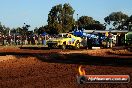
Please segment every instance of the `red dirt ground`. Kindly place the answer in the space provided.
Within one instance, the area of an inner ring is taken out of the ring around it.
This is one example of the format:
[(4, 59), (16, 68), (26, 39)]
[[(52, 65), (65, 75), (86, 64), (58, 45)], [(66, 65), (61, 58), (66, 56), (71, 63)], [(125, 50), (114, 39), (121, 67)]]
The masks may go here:
[(131, 82), (124, 84), (123, 83), (117, 84), (78, 84), (76, 78), (77, 75), (79, 75), (78, 68), (82, 64), (86, 72), (86, 74), (91, 75), (130, 75), (131, 78), (132, 76), (132, 59), (131, 61), (132, 56), (132, 52), (130, 52), (126, 50), (116, 50), (114, 51), (110, 49), (92, 50), (83, 50), (85, 49), (79, 50), (67, 50), (63, 51), (58, 49), (49, 50), (35, 49), (37, 50), (24, 49), (20, 49), (16, 47), (0, 47), (0, 88), (51, 88), (131, 88), (132, 86), (132, 82)]

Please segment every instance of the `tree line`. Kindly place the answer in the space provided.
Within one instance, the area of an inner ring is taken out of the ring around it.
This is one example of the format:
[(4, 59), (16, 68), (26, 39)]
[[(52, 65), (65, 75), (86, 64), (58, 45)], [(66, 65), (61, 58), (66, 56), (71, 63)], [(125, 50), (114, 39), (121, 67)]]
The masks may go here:
[[(97, 20), (92, 17), (88, 16), (80, 16), (76, 21), (73, 17), (75, 11), (70, 4), (66, 3), (64, 5), (60, 4), (52, 7), (50, 11), (49, 12), (47, 22), (49, 24), (39, 27), (37, 27), (32, 31), (36, 34), (43, 34), (41, 33), (45, 32), (49, 34), (57, 34), (59, 33), (73, 31), (75, 29), (83, 30), (82, 29), (82, 28), (86, 30), (106, 30), (106, 28), (109, 24), (111, 28), (109, 29), (114, 30), (126, 30), (130, 29), (130, 27), (132, 23), (132, 14), (130, 17), (126, 14), (120, 11), (118, 12), (113, 12), (108, 15), (109, 16), (104, 17), (104, 19), (105, 23), (101, 23)], [(11, 29), (8, 27), (6, 27), (0, 23), (0, 32), (4, 34), (8, 34), (10, 29), (11, 33), (18, 33), (22, 35), (27, 35), (29, 30), (30, 25), (26, 25), (24, 22), (25, 26)]]

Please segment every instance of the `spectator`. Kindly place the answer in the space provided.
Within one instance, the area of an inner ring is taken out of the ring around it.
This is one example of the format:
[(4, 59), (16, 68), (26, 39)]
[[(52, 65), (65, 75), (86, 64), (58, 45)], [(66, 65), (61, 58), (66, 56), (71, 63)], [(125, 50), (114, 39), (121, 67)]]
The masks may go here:
[(87, 38), (87, 49), (92, 49), (92, 39), (88, 37)]
[(112, 34), (110, 33), (109, 32), (106, 40), (107, 42), (107, 48), (112, 48)]

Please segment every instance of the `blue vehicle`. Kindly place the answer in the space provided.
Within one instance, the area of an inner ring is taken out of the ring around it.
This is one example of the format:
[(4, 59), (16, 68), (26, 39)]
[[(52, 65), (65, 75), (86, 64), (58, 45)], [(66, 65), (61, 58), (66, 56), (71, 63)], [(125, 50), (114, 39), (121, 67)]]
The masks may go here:
[[(86, 41), (88, 37), (90, 39), (92, 40), (92, 46), (101, 46), (102, 45), (102, 41), (106, 40), (107, 37), (105, 36), (105, 34), (101, 34), (101, 33), (95, 33), (94, 32), (90, 34), (87, 33), (84, 33), (84, 30), (76, 30), (76, 31), (73, 31), (73, 35), (78, 36), (78, 37), (86, 38)], [(87, 42), (87, 41), (86, 42)]]

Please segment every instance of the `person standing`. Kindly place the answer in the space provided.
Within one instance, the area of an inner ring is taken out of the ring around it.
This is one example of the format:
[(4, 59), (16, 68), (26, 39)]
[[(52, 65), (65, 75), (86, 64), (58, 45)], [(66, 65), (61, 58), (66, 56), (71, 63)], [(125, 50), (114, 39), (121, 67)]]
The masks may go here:
[(112, 34), (110, 33), (109, 32), (106, 40), (107, 42), (107, 48), (112, 48)]
[(87, 38), (87, 49), (92, 49), (92, 39), (88, 37)]
[(112, 48), (112, 33), (109, 33), (108, 38), (109, 36), (109, 47)]

